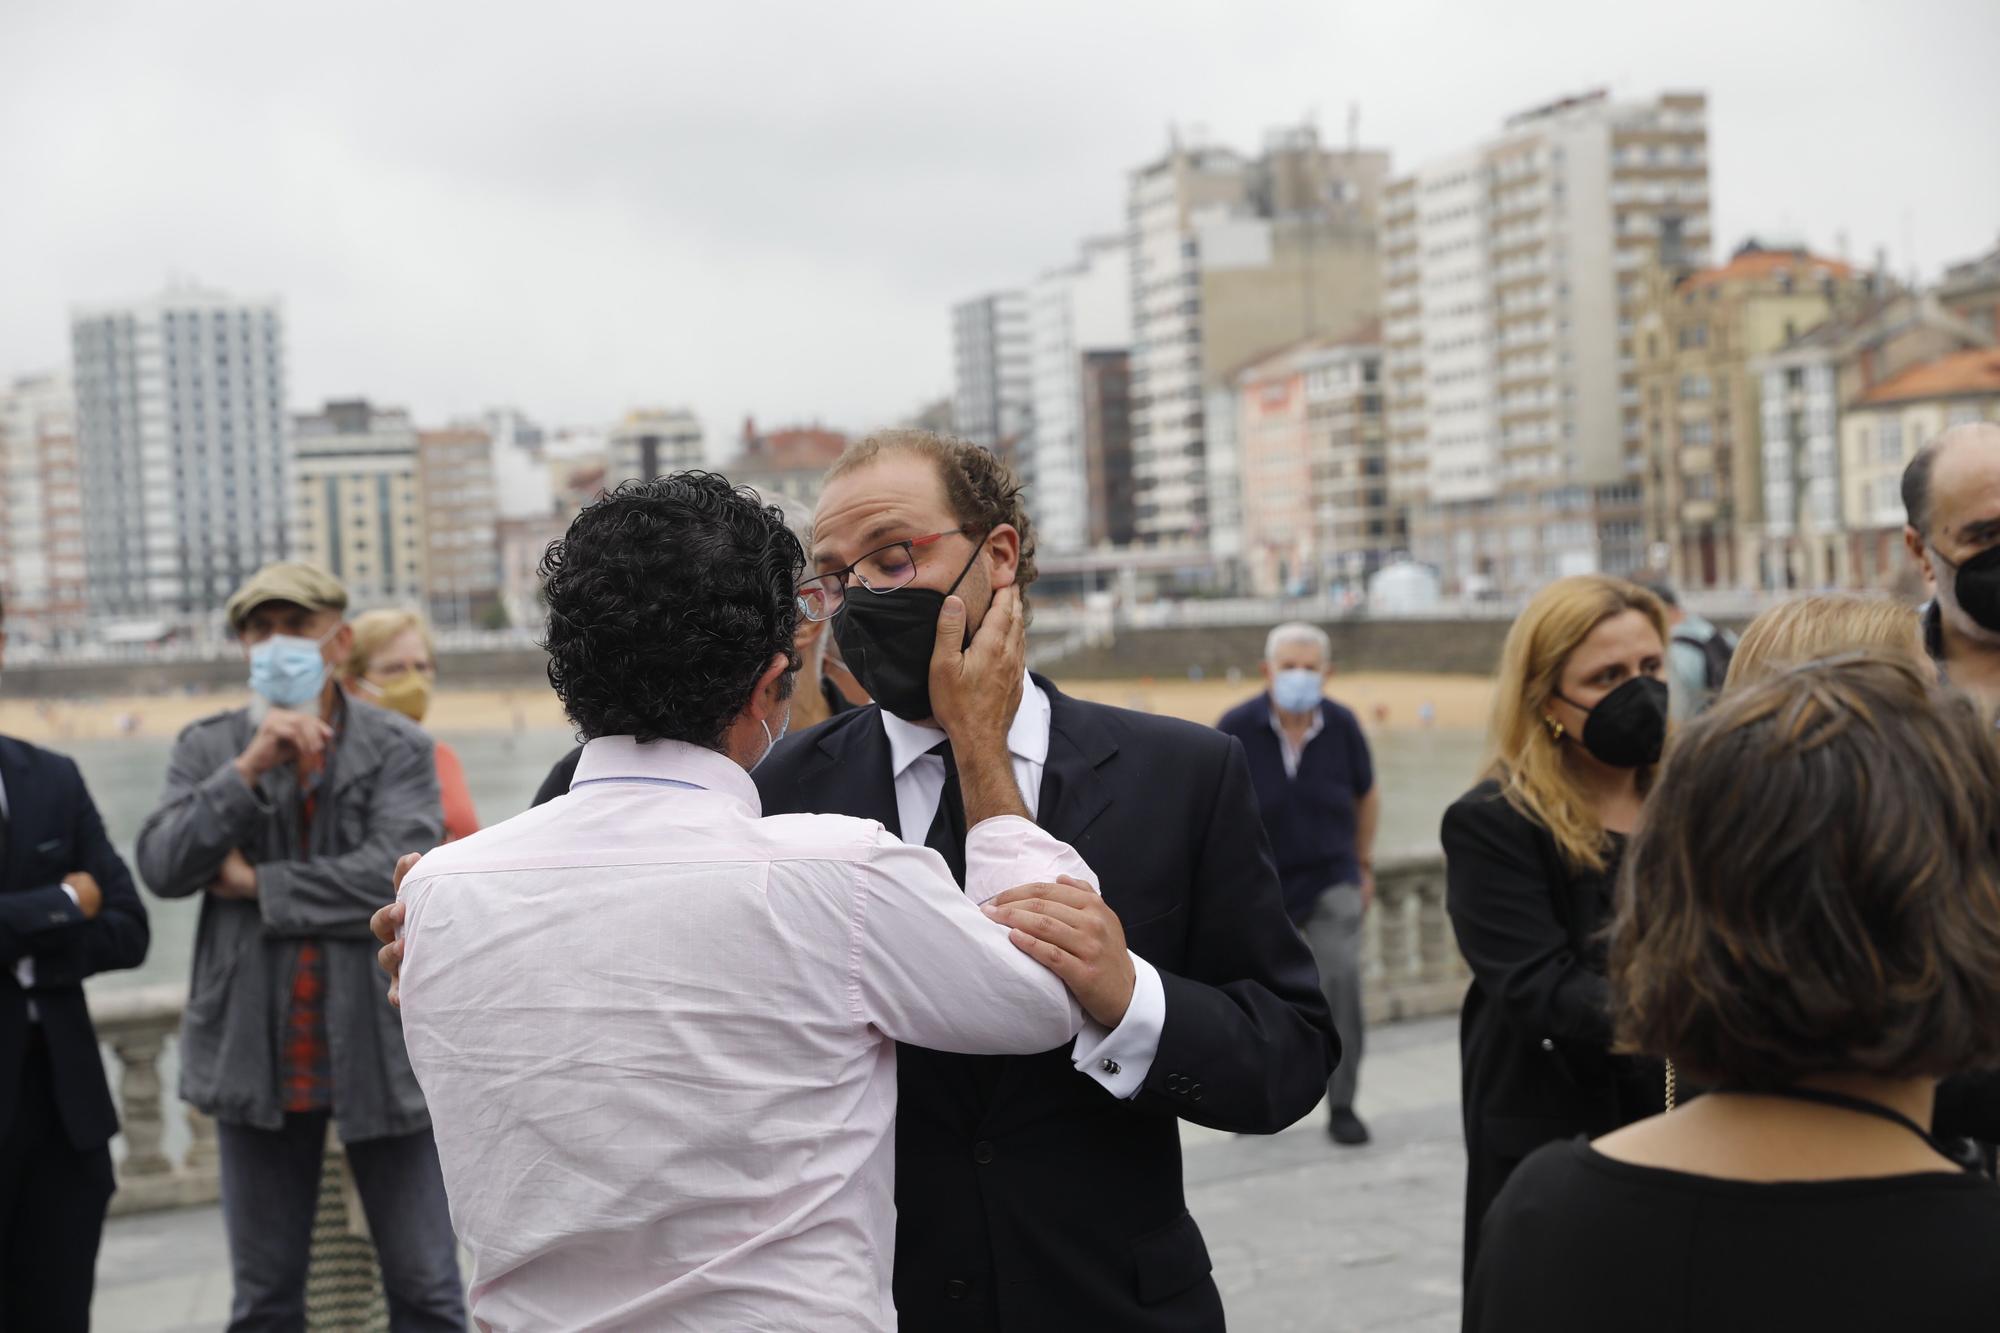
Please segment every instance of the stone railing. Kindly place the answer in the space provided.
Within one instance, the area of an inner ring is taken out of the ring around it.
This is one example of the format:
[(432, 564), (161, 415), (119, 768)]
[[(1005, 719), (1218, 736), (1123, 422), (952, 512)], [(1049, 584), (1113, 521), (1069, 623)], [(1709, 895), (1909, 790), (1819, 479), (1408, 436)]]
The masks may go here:
[(1376, 900), (1363, 922), (1364, 996), (1369, 1023), (1381, 1023), (1457, 1012), (1470, 976), (1456, 945), (1446, 912), (1444, 862), (1441, 852), (1378, 857)]
[[(118, 1169), (119, 1187), (110, 1207), (114, 1214), (212, 1202), (219, 1196), (218, 1157), (214, 1124), (207, 1116), (183, 1104), (163, 1083), (162, 1064), (170, 1040), (176, 1040), (186, 989), (173, 984), (106, 992), (91, 997), (91, 1010), (100, 1040), (114, 1059), (110, 1069), (121, 1118), (124, 1153)], [(170, 1137), (177, 1151), (169, 1156)]]
[[(109, 992), (92, 998), (92, 1011), (100, 1039), (112, 1057), (111, 1073), (122, 1119), (124, 1148), (112, 1213), (126, 1213), (212, 1202), (219, 1196), (215, 1127), (207, 1116), (183, 1104), (163, 1086), (162, 1060), (177, 1030), (185, 993), (179, 986), (156, 986)], [(1378, 1024), (1457, 1011), (1469, 976), (1454, 943), (1446, 913), (1442, 856), (1434, 852), (1379, 860), (1376, 903), (1364, 921), (1365, 994), (1369, 1021)]]

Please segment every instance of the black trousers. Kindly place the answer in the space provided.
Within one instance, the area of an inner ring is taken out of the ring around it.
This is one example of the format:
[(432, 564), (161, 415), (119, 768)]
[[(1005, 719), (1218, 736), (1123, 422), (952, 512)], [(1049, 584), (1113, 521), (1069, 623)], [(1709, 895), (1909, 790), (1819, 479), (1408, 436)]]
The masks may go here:
[(55, 1102), (48, 1049), (39, 1027), (32, 1024), (19, 1076), (20, 1088), (14, 1121), (0, 1137), (0, 1333), (84, 1333), (89, 1327), (96, 1261), (108, 1204), (115, 1186), (109, 1145), (79, 1151), (70, 1144)]

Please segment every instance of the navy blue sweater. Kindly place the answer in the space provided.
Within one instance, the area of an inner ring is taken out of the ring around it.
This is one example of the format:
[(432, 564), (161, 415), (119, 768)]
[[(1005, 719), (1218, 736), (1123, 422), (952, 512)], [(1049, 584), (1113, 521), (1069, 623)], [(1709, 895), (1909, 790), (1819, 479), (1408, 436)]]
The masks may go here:
[(1270, 697), (1263, 693), (1225, 714), (1218, 729), (1237, 738), (1245, 748), (1264, 823), (1280, 875), (1286, 908), (1295, 923), (1303, 923), (1324, 891), (1337, 885), (1357, 882), (1356, 809), (1374, 783), (1371, 756), (1357, 720), (1350, 710), (1330, 700), (1322, 700), (1323, 729), (1305, 745), (1296, 779), (1287, 776), (1280, 739), (1273, 726)]

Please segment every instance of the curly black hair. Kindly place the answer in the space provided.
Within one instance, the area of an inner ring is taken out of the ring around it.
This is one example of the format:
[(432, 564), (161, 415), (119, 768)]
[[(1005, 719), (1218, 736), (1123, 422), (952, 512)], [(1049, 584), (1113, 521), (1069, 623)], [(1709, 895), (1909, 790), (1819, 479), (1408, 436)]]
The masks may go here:
[(805, 554), (777, 508), (765, 505), (755, 492), (710, 472), (688, 471), (652, 480), (624, 482), (578, 514), (562, 540), (550, 546), (540, 565), (548, 609), (548, 679), (583, 739), (630, 734), (640, 741), (676, 740), (716, 750), (775, 654), (785, 654), (791, 664), (780, 688), (788, 695), (800, 662), (792, 646), (798, 613), (796, 589)]

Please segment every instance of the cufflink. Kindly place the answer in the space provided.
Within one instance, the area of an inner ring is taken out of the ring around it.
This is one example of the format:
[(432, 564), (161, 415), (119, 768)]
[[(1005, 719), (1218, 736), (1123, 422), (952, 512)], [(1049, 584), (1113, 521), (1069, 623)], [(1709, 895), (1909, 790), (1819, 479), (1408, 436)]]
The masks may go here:
[(1110, 1059), (1104, 1059), (1099, 1062), (1099, 1068), (1104, 1074), (1115, 1076), (1121, 1073), (1121, 1067), (1118, 1062)]

